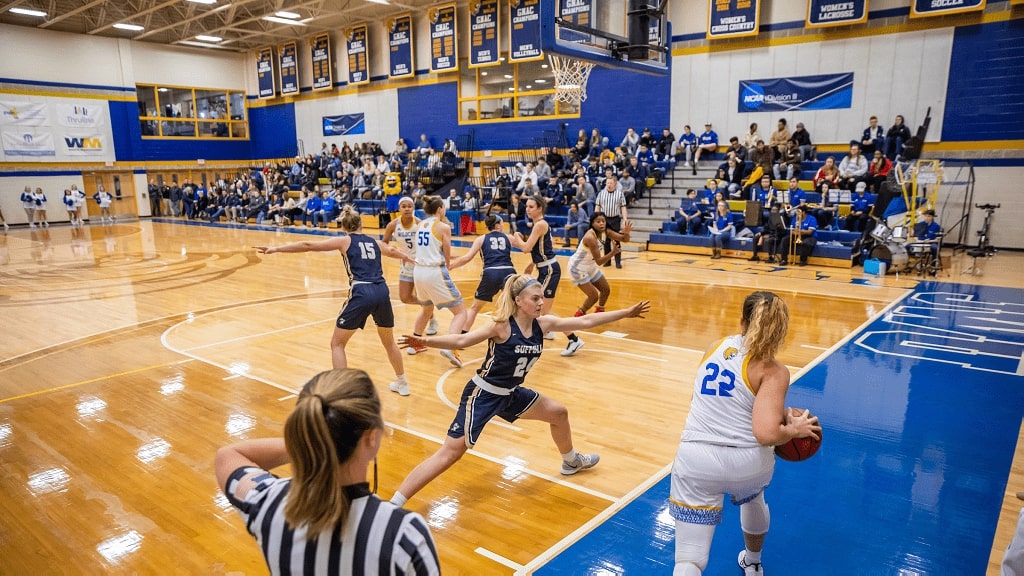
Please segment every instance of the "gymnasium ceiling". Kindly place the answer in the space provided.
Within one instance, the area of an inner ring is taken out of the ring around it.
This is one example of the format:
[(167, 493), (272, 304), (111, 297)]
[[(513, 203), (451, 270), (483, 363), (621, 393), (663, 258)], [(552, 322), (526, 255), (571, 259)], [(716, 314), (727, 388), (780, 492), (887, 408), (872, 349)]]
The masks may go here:
[[(130, 39), (161, 44), (207, 47), (212, 50), (246, 51), (291, 39), (305, 38), (317, 32), (336, 31), (358, 22), (379, 22), (388, 16), (411, 10), (421, 10), (442, 3), (442, 0), (136, 0), (0, 0), (0, 23), (90, 35)], [(282, 11), (298, 15), (285, 18), (300, 21), (302, 26), (265, 20)], [(34, 10), (47, 13), (45, 17), (24, 15), (12, 12), (12, 8)], [(142, 26), (143, 30), (133, 31), (114, 28), (120, 23)], [(217, 42), (196, 40), (199, 35), (218, 37), (223, 41)]]

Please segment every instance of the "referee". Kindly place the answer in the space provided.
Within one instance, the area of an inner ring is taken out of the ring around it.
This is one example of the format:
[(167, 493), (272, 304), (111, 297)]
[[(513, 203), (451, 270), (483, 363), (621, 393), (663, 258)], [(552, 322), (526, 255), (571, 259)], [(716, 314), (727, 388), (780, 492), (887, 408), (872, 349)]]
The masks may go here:
[[(596, 201), (596, 212), (603, 212), (606, 217), (607, 228), (616, 232), (620, 232), (622, 226), (628, 219), (627, 206), (625, 198), (618, 186), (618, 178), (613, 174), (606, 179), (604, 188), (598, 193)], [(612, 240), (608, 236), (604, 243), (604, 253), (610, 253)], [(614, 259), (616, 268), (622, 268), (621, 261), (621, 253), (616, 253)], [(611, 266), (609, 261), (605, 266)]]
[[(390, 576), (401, 574), (435, 575), (441, 572), (433, 539), (422, 516), (381, 500), (371, 493), (366, 479), (368, 463), (376, 457), (384, 431), (379, 398), (370, 377), (361, 370), (347, 369), (321, 372), (304, 386), (295, 408), (285, 423), (284, 438), (249, 439), (220, 449), (214, 462), (218, 483), (232, 505), (239, 510), (249, 532), (256, 538), (272, 575), (355, 574)], [(267, 471), (291, 462), (294, 478), (278, 478)]]

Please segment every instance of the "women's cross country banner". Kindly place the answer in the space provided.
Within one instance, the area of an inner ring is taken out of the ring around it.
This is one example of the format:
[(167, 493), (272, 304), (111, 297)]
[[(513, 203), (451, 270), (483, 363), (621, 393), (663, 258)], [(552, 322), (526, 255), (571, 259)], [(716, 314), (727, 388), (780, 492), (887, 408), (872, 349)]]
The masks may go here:
[(471, 2), (469, 7), (470, 29), (470, 47), (469, 68), (479, 67), (499, 64), (499, 0), (481, 0), (475, 2)]
[(838, 74), (769, 79), (747, 80), (739, 82), (739, 92), (738, 111), (742, 113), (747, 112), (778, 112), (800, 110), (818, 110), (851, 108), (853, 87), (854, 72)]
[(756, 0), (709, 0), (709, 18), (707, 32), (707, 39), (733, 38), (756, 35), (759, 30), (759, 14), (760, 2)]
[(297, 64), (297, 46), (295, 41), (290, 41), (281, 45), (279, 49), (279, 70), (281, 78), (280, 85), (280, 91), (282, 95), (297, 94), (299, 90)]
[(868, 0), (809, 0), (806, 24), (807, 28), (815, 28), (863, 23), (867, 21), (867, 10)]
[(326, 116), (322, 117), (323, 125), (323, 136), (337, 136), (346, 135), (365, 134), (365, 113), (352, 114), (331, 116)]
[(458, 71), (458, 61), (456, 27), (456, 3), (431, 8), (428, 13), (429, 17), (429, 30), (431, 42), (431, 55), (430, 68), (432, 73)]
[(952, 14), (974, 11), (979, 11), (984, 9), (986, 4), (986, 0), (913, 0), (911, 4), (910, 18), (918, 17), (941, 16)]
[(368, 28), (366, 24), (360, 24), (345, 31), (346, 43), (346, 51), (348, 59), (348, 84), (356, 85), (369, 83), (370, 79), (368, 69)]
[(315, 91), (332, 88), (333, 80), (330, 47), (330, 37), (328, 33), (323, 33), (313, 37), (310, 41), (312, 64), (313, 82), (312, 89)]
[(274, 98), (275, 94), (275, 80), (273, 58), (273, 47), (265, 47), (258, 51), (256, 60), (258, 84), (258, 99)]
[(390, 56), (389, 77), (395, 78), (412, 77), (415, 72), (413, 64), (413, 34), (412, 13), (407, 13), (387, 20), (386, 26)]
[(510, 0), (510, 43), (509, 58), (510, 62), (523, 62), (543, 59), (541, 44), (541, 6), (539, 0)]

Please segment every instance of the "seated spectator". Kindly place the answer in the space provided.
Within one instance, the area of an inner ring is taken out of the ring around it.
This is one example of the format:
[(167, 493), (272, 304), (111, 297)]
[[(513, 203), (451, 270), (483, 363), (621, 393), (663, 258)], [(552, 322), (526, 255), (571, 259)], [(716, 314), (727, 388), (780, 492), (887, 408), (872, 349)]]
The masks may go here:
[(563, 245), (566, 248), (571, 247), (571, 243), (570, 239), (574, 237), (581, 240), (589, 228), (589, 214), (582, 210), (577, 202), (572, 202), (569, 206), (569, 210), (567, 214), (567, 222), (564, 227), (565, 231), (565, 237)]
[(626, 200), (628, 206), (632, 206), (638, 198), (637, 191), (638, 185), (637, 181), (632, 175), (630, 168), (627, 168), (623, 170), (622, 176), (619, 181), (619, 186)]
[(719, 165), (719, 168), (725, 168), (730, 159), (736, 159), (740, 167), (745, 169), (746, 163), (748, 159), (748, 152), (746, 148), (742, 146), (737, 136), (730, 137), (730, 144), (725, 153), (725, 161)]
[(699, 136), (694, 156), (693, 169), (693, 175), (697, 175), (696, 167), (702, 154), (706, 155), (713, 156), (717, 150), (718, 144), (718, 136), (712, 129), (712, 125), (710, 121), (705, 124), (705, 131)]
[(776, 179), (789, 179), (800, 174), (802, 165), (802, 156), (799, 149), (794, 141), (790, 140), (782, 146), (783, 150), (778, 163), (774, 167), (774, 175)]
[(795, 215), (795, 210), (800, 206), (806, 204), (806, 194), (799, 186), (799, 177), (793, 176), (788, 179), (788, 188), (783, 196), (784, 210), (791, 216)]
[(540, 194), (540, 190), (530, 177), (525, 177), (519, 184), (516, 189), (516, 192), (520, 195), (532, 196)]
[(510, 229), (510, 233), (515, 234), (520, 231), (524, 231), (528, 234), (527, 220), (524, 202), (520, 201), (520, 196), (517, 194), (513, 194), (510, 199), (508, 210)]
[(645, 127), (643, 132), (640, 136), (639, 145), (646, 146), (648, 149), (653, 151), (657, 145), (658, 141), (655, 137), (651, 131), (650, 127)]
[(462, 200), (458, 196), (457, 192), (455, 188), (450, 188), (448, 197), (445, 200), (445, 209), (455, 211), (462, 210)]
[(791, 141), (795, 143), (800, 154), (801, 159), (810, 161), (814, 160), (815, 152), (815, 148), (812, 143), (810, 135), (805, 128), (803, 123), (797, 123), (796, 128), (791, 137)]
[(702, 214), (698, 205), (697, 192), (694, 188), (687, 191), (686, 197), (682, 200), (675, 219), (678, 225), (681, 234), (699, 235), (703, 232), (702, 227)]
[(725, 192), (732, 197), (739, 197), (744, 183), (744, 179), (746, 175), (745, 164), (737, 157), (732, 157), (727, 161), (724, 173), (724, 181), (722, 184), (725, 188)]
[(771, 134), (768, 145), (772, 148), (776, 157), (780, 157), (786, 144), (793, 138), (788, 128), (786, 118), (780, 118), (777, 125), (777, 130)]
[(640, 137), (631, 126), (619, 145), (626, 149), (629, 154), (634, 154), (638, 148), (640, 139)]
[(749, 261), (760, 262), (759, 252), (764, 249), (768, 256), (768, 262), (777, 262), (782, 266), (788, 265), (789, 241), (789, 231), (785, 216), (781, 211), (779, 203), (773, 203), (770, 208), (765, 224), (760, 232), (755, 235), (753, 241), (753, 253)]
[(581, 162), (588, 157), (590, 150), (590, 142), (585, 130), (581, 128), (578, 133), (576, 144), (570, 151), (570, 153), (574, 160)]
[(722, 249), (725, 243), (735, 235), (735, 227), (732, 221), (731, 213), (725, 201), (720, 201), (717, 205), (716, 211), (710, 222), (710, 227), (709, 227), (713, 251), (712, 259), (717, 259), (721, 258)]
[(850, 147), (850, 152), (839, 165), (839, 177), (838, 186), (843, 189), (850, 190), (854, 188), (858, 182), (863, 182), (868, 172), (868, 162), (860, 152), (859, 144), (852, 144)]
[(675, 141), (675, 136), (668, 127), (663, 129), (661, 137), (658, 141), (656, 147), (655, 152), (658, 160), (668, 162), (674, 157), (676, 152)]
[(813, 180), (816, 191), (820, 192), (823, 183), (827, 183), (831, 189), (838, 188), (839, 174), (839, 170), (835, 163), (835, 159), (832, 155), (825, 159), (825, 164), (817, 171)]
[(308, 226), (307, 222), (311, 221), (314, 227), (316, 226), (317, 218), (319, 216), (322, 202), (321, 195), (314, 192), (311, 192), (307, 201), (305, 211), (303, 215), (303, 226)]
[(845, 231), (856, 232), (864, 232), (870, 219), (870, 213), (873, 206), (870, 197), (866, 194), (867, 184), (864, 182), (859, 182), (856, 186), (855, 192), (851, 199), (851, 212), (846, 216), (845, 227)]
[(425, 134), (421, 134), (420, 140), (416, 148), (416, 151), (420, 157), (421, 156), (429, 155), (433, 153), (433, 149), (426, 135)]
[(693, 158), (697, 144), (697, 138), (696, 134), (692, 133), (689, 125), (685, 125), (682, 134), (679, 139), (676, 149), (677, 159), (684, 161), (686, 165), (693, 165)]
[(593, 213), (596, 204), (596, 191), (594, 187), (584, 175), (578, 175), (576, 179), (575, 194), (575, 201), (588, 215)]
[(343, 185), (341, 189), (334, 195), (336, 204), (335, 208), (337, 213), (336, 216), (340, 214), (341, 210), (347, 205), (353, 205), (355, 198), (351, 190), (347, 185)]
[(837, 194), (831, 194), (832, 190), (827, 182), (823, 182), (821, 190), (821, 201), (819, 207), (813, 210), (814, 215), (822, 229), (836, 229), (833, 225), (836, 221), (836, 217), (838, 214), (839, 199)]
[[(859, 143), (863, 154), (868, 155), (873, 155), (876, 150), (884, 152), (885, 146), (884, 128), (879, 125), (877, 116), (872, 115), (869, 120), (869, 126), (863, 132)], [(855, 142), (851, 140), (851, 145)]]
[(799, 266), (805, 266), (816, 245), (816, 231), (818, 227), (818, 223), (807, 205), (801, 205), (799, 209), (801, 216), (799, 228), (794, 233), (799, 234), (799, 243), (795, 243), (796, 252), (799, 257)]
[(757, 144), (757, 142), (762, 140), (762, 138), (758, 131), (758, 123), (751, 123), (747, 133), (745, 133), (741, 140), (741, 144), (748, 150), (748, 159), (753, 151)]
[(769, 206), (778, 200), (778, 191), (773, 187), (771, 175), (766, 174), (761, 177), (758, 184), (752, 187), (749, 194), (749, 200), (760, 202), (763, 208)]
[(649, 165), (641, 163), (638, 157), (630, 157), (627, 168), (630, 172), (630, 176), (634, 179), (634, 191), (636, 200), (643, 198), (648, 188), (648, 179), (653, 177), (656, 182), (660, 182), (662, 177), (661, 173), (654, 164)]
[(882, 150), (879, 149), (874, 151), (874, 156), (869, 166), (869, 170), (868, 175), (865, 179), (870, 190), (876, 194), (880, 192), (881, 185), (887, 178), (893, 167), (892, 162), (882, 154)]
[(337, 208), (337, 201), (334, 196), (325, 191), (321, 193), (320, 206), (312, 215), (313, 227), (316, 228), (321, 226), (326, 227), (327, 222), (333, 220), (338, 216), (339, 212)]
[(464, 192), (464, 196), (462, 202), (462, 210), (466, 211), (475, 212), (477, 209), (477, 201), (472, 192), (468, 190)]
[(894, 122), (886, 134), (885, 141), (885, 156), (894, 161), (902, 155), (904, 145), (911, 137), (911, 133), (908, 127), (904, 123), (904, 119), (902, 115), (896, 115)]
[(548, 183), (552, 176), (552, 171), (545, 157), (541, 156), (537, 160), (534, 168), (534, 172), (536, 176), (536, 183), (539, 189), (543, 190), (547, 187)]
[(716, 205), (719, 199), (724, 199), (724, 193), (719, 188), (719, 181), (715, 178), (709, 178), (706, 182), (706, 186), (703, 195), (702, 203)]
[(752, 166), (751, 178), (756, 182), (760, 180), (760, 176), (764, 174), (772, 174), (774, 160), (775, 156), (771, 148), (767, 146), (763, 140), (758, 140), (753, 151), (750, 155)]

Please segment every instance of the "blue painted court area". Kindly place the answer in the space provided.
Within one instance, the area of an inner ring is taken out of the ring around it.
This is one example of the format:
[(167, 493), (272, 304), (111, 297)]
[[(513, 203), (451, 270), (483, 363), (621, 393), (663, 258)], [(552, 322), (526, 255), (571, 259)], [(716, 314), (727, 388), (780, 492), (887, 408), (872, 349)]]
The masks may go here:
[[(921, 283), (916, 290), (792, 384), (787, 403), (807, 408), (820, 417), (824, 430), (822, 447), (817, 455), (801, 464), (778, 461), (772, 485), (765, 491), (773, 523), (762, 555), (766, 573), (795, 575), (985, 574), (1024, 408), (1024, 290), (939, 283)], [(539, 570), (537, 574), (671, 574), (674, 550), (674, 525), (667, 512), (668, 482), (665, 478)], [(717, 530), (706, 575), (737, 574), (736, 555), (743, 546), (737, 507), (726, 504), (723, 524)], [(678, 429), (661, 432), (678, 436), (683, 424)]]

